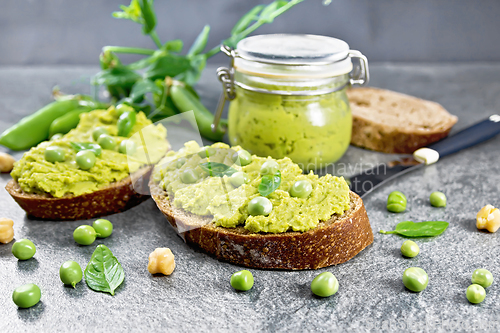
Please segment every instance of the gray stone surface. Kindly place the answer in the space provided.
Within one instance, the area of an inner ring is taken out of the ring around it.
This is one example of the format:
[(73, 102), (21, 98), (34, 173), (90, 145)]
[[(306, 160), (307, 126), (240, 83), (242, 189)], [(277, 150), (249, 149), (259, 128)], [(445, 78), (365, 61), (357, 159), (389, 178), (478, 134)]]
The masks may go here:
[[(368, 195), (364, 200), (375, 236), (375, 242), (348, 263), (315, 271), (289, 271), (251, 270), (255, 278), (254, 289), (245, 293), (234, 292), (229, 284), (229, 277), (240, 267), (218, 261), (186, 245), (168, 225), (151, 200), (126, 212), (108, 217), (116, 226), (113, 235), (90, 246), (77, 246), (71, 236), (75, 227), (92, 221), (56, 222), (29, 220), (4, 190), (0, 190), (0, 215), (15, 220), (15, 239), (29, 238), (38, 246), (34, 259), (22, 262), (15, 259), (10, 252), (11, 244), (0, 245), (0, 332), (44, 331), (165, 331), (180, 332), (203, 331), (344, 331), (376, 332), (383, 331), (498, 331), (500, 327), (500, 310), (498, 306), (500, 270), (499, 235), (478, 232), (475, 227), (475, 213), (488, 202), (500, 207), (500, 156), (498, 148), (500, 142), (498, 138), (446, 158), (437, 163), (404, 176)], [(500, 110), (500, 64), (478, 65), (406, 65), (380, 64), (372, 66), (372, 85), (404, 92), (440, 102), (460, 119), (454, 132)], [(56, 82), (66, 92), (89, 92), (84, 80), (97, 69), (89, 68), (0, 68), (0, 130), (49, 101), (50, 90)], [(126, 274), (125, 282), (114, 296), (93, 292), (82, 282), (74, 289), (63, 286), (58, 277), (58, 269), (62, 262), (73, 258), (85, 267), (97, 243), (107, 245), (121, 262)], [(438, 238), (419, 239), (420, 255), (412, 259), (402, 259), (399, 250), (403, 237), (376, 233), (381, 229), (392, 229), (399, 221), (448, 220), (450, 228)], [(482, 267), (489, 269), (497, 280), (488, 290), (486, 300), (480, 305), (470, 305), (464, 296), (473, 270)], [(177, 268), (170, 277), (151, 276), (146, 269), (148, 255), (157, 247), (170, 247), (176, 256)], [(335, 296), (325, 299), (313, 297), (309, 289), (310, 282), (319, 272), (330, 271), (337, 276), (341, 287)], [(42, 291), (42, 302), (30, 309), (18, 309), (11, 300), (12, 290), (23, 283), (37, 283)], [(426, 269), (430, 279), (429, 287), (419, 294), (407, 291), (401, 283), (402, 272), (411, 265)], [(393, 157), (350, 147), (342, 163), (373, 163)], [(408, 196), (408, 210), (401, 214), (388, 213), (385, 208), (386, 197), (392, 190), (402, 190)], [(208, 68), (200, 86), (203, 98), (213, 109), (219, 88), (213, 75), (213, 68)], [(427, 197), (436, 189), (445, 192), (449, 203), (446, 208), (432, 208)], [(0, 181), (1, 188), (11, 177), (2, 174)]]

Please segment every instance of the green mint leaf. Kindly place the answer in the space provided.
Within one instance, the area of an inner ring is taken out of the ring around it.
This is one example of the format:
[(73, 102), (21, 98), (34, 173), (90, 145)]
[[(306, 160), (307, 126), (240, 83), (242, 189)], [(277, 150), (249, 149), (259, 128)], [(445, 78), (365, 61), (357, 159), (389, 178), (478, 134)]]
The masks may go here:
[(237, 172), (237, 170), (225, 164), (216, 162), (207, 162), (203, 163), (200, 163), (199, 166), (212, 177), (218, 177), (229, 176)]
[(90, 261), (87, 266), (84, 273), (86, 282), (89, 287), (90, 288), (95, 291), (107, 292), (113, 295), (116, 289), (121, 285), (124, 280), (125, 275), (122, 267), (118, 260), (106, 246), (101, 244), (102, 245), (98, 245), (92, 256)]
[(450, 223), (443, 221), (426, 221), (417, 223), (410, 221), (399, 222), (394, 231), (388, 231), (380, 230), (380, 233), (387, 234), (391, 234), (396, 233), (402, 236), (409, 237), (428, 237), (437, 236), (441, 234), (446, 230)]
[(102, 151), (102, 149), (98, 144), (89, 142), (80, 143), (76, 142), (71, 142), (70, 144), (74, 150), (78, 152), (80, 151), (89, 150), (93, 152), (96, 157), (101, 155)]
[(261, 195), (262, 196), (266, 197), (277, 189), (278, 189), (281, 183), (281, 171), (276, 171), (278, 172), (273, 175), (266, 175), (262, 176), (262, 179), (260, 184), (259, 185), (258, 190)]

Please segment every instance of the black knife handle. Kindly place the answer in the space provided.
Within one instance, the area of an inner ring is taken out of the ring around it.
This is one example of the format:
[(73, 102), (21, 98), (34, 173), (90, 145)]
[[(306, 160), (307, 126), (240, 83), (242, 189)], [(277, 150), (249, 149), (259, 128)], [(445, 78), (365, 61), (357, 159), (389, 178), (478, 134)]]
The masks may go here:
[(463, 149), (468, 148), (492, 138), (500, 133), (500, 115), (492, 115), (487, 119), (469, 127), (451, 136), (429, 146), (427, 147), (438, 151), (440, 157), (447, 156)]

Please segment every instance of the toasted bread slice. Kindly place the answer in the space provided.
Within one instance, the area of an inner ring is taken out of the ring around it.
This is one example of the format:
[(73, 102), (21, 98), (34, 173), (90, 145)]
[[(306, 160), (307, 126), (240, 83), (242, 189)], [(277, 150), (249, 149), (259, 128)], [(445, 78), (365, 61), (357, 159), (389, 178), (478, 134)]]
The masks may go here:
[(351, 141), (353, 145), (377, 151), (389, 153), (401, 153), (410, 154), (419, 148), (424, 147), (447, 136), (452, 127), (457, 121), (457, 117), (448, 113), (440, 104), (392, 91), (374, 88), (354, 88), (347, 91), (353, 116), (353, 128)]
[(341, 216), (334, 215), (327, 221), (321, 221), (317, 227), (306, 232), (288, 232), (276, 234), (264, 233), (253, 233), (241, 227), (233, 228), (216, 227), (211, 217), (194, 215), (172, 205), (165, 191), (161, 190), (157, 185), (150, 183), (152, 197), (171, 225), (178, 231), (186, 230), (181, 234), (187, 242), (194, 245), (221, 260), (248, 267), (256, 268), (297, 270), (304, 269), (316, 269), (342, 263), (352, 258), (367, 246), (373, 242), (373, 234), (363, 202), (359, 196), (351, 191), (351, 208)]
[(147, 190), (147, 186), (152, 169), (150, 165), (137, 171), (131, 176), (129, 176), (122, 180), (111, 184), (97, 191), (90, 193), (77, 196), (71, 195), (67, 195), (60, 198), (55, 198), (48, 194), (32, 194), (24, 192), (16, 181), (12, 180), (6, 185), (6, 189), (14, 199), (26, 212), (29, 217), (42, 219), (57, 220), (71, 220), (88, 219), (120, 212), (135, 206), (150, 197), (144, 194)]

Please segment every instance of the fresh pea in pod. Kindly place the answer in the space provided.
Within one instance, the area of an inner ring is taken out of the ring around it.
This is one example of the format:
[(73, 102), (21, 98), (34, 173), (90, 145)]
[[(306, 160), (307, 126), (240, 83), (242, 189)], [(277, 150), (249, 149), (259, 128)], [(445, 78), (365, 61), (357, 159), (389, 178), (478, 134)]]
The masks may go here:
[(15, 289), (12, 295), (13, 302), (20, 308), (28, 308), (32, 307), (37, 304), (40, 300), (41, 296), (41, 290), (37, 285), (30, 283), (31, 284), (26, 284), (19, 287)]
[(132, 155), (134, 154), (136, 150), (136, 146), (134, 142), (131, 140), (124, 140), (120, 142), (119, 146), (118, 151), (123, 154)]
[(404, 286), (408, 289), (415, 292), (419, 292), (423, 291), (427, 287), (429, 280), (427, 273), (422, 269), (418, 267), (410, 267), (404, 271), (403, 278), (402, 278)]
[(398, 191), (394, 191), (389, 194), (387, 201), (387, 210), (394, 213), (400, 213), (405, 211), (406, 209), (407, 201), (406, 197), (402, 192)]
[(279, 164), (274, 160), (266, 160), (262, 165), (260, 169), (260, 174), (263, 175), (272, 175), (276, 174), (279, 170)]
[(309, 197), (309, 196), (313, 190), (311, 182), (307, 180), (299, 180), (294, 183), (290, 190), (290, 194), (292, 197), (305, 198)]
[(104, 149), (108, 150), (112, 150), (115, 148), (116, 144), (116, 140), (111, 136), (106, 134), (101, 134), (96, 142)]
[(80, 282), (82, 279), (83, 275), (82, 270), (80, 266), (77, 262), (73, 261), (70, 260), (63, 263), (60, 268), (59, 272), (61, 281), (67, 285), (71, 285), (74, 289), (76, 285), (76, 284)]
[(247, 270), (242, 270), (235, 273), (231, 276), (230, 283), (233, 288), (240, 291), (246, 291), (250, 290), (253, 286), (254, 282), (254, 280), (253, 276), (251, 272)]
[(92, 168), (95, 165), (96, 161), (96, 157), (94, 153), (92, 151), (88, 150), (81, 150), (83, 151), (79, 151), (76, 155), (76, 162), (81, 170), (88, 170)]
[(236, 172), (230, 176), (229, 180), (234, 187), (238, 187), (249, 182), (249, 178), (247, 174), (244, 172), (239, 171), (241, 172)]
[(120, 136), (125, 137), (129, 135), (132, 129), (136, 123), (136, 112), (133, 110), (129, 111), (126, 111), (122, 113), (119, 117), (118, 122), (117, 120), (118, 136)]
[(190, 184), (194, 183), (199, 180), (199, 175), (197, 171), (192, 169), (185, 169), (187, 170), (183, 170), (180, 177), (182, 182), (186, 184)]
[(477, 269), (473, 272), (472, 276), (471, 281), (473, 284), (477, 284), (485, 288), (488, 288), (493, 282), (493, 276), (491, 272), (485, 269)]
[(76, 242), (81, 245), (90, 245), (95, 241), (96, 237), (96, 232), (94, 228), (90, 226), (86, 225), (83, 225), (78, 227), (74, 230), (73, 237), (75, 241)]
[(443, 193), (438, 191), (434, 191), (436, 192), (431, 193), (430, 198), (430, 202), (432, 206), (437, 207), (446, 207), (447, 201), (446, 195)]
[(235, 152), (232, 157), (233, 162), (241, 166), (245, 166), (251, 163), (252, 161), (252, 157), (250, 153), (248, 151), (244, 150), (240, 150), (240, 151)]
[(21, 260), (27, 260), (31, 258), (35, 255), (36, 251), (36, 248), (33, 242), (27, 239), (20, 239), (14, 243), (11, 249), (12, 254), (18, 259)]
[(56, 146), (50, 146), (48, 147), (47, 147), (44, 153), (45, 160), (52, 163), (59, 162), (63, 162), (65, 159), (65, 152), (63, 148)]
[(53, 141), (61, 139), (63, 136), (63, 134), (59, 133), (57, 133), (55, 134), (50, 137), (50, 141)]
[(92, 226), (94, 229), (98, 238), (105, 238), (109, 237), (112, 233), (113, 229), (113, 225), (112, 224), (109, 220), (103, 219), (99, 219), (95, 221), (94, 221)]
[(266, 216), (270, 214), (272, 210), (273, 206), (270, 200), (265, 197), (263, 197), (259, 196), (252, 199), (248, 204), (248, 208), (249, 214), (253, 216), (262, 215)]
[(415, 242), (408, 240), (404, 242), (401, 247), (401, 252), (403, 256), (410, 258), (416, 257), (419, 253), (419, 249), (418, 245)]
[(109, 134), (109, 133), (106, 128), (102, 127), (98, 127), (94, 129), (92, 133), (92, 138), (93, 136), (94, 141), (97, 141), (99, 137), (103, 134)]
[(466, 292), (466, 296), (469, 301), (470, 302), (474, 304), (478, 304), (484, 301), (486, 294), (485, 289), (480, 285), (476, 284), (472, 284), (467, 288)]
[(322, 297), (328, 297), (333, 295), (337, 292), (339, 288), (339, 284), (337, 278), (330, 272), (324, 272), (315, 277), (311, 283), (311, 291), (316, 295)]

